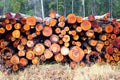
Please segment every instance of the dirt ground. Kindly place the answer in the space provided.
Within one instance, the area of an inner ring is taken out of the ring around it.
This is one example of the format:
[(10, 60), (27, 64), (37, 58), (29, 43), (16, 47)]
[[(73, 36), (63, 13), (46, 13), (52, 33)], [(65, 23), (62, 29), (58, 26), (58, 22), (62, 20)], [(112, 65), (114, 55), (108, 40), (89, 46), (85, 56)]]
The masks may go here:
[(26, 68), (25, 70), (17, 72), (18, 73), (13, 73), (7, 74), (7, 72), (4, 72), (0, 71), (0, 80), (120, 80), (120, 64), (117, 64), (117, 66), (111, 66), (108, 64), (103, 64), (101, 65), (95, 64), (90, 67), (87, 66), (85, 67), (78, 66), (76, 69), (72, 70), (68, 64), (64, 65), (58, 64), (46, 64), (42, 65), (33, 66), (35, 65), (33, 65)]

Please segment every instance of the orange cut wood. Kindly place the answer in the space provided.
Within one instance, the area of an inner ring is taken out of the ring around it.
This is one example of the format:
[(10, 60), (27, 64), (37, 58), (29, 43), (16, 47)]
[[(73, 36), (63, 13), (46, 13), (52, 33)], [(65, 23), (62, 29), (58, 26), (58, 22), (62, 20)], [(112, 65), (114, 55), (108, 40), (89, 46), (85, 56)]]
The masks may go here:
[(13, 65), (12, 67), (13, 71), (17, 71), (19, 69), (18, 65)]
[(65, 42), (69, 42), (70, 40), (70, 36), (68, 35), (63, 35), (65, 36), (61, 39)]
[(89, 43), (91, 46), (96, 46), (97, 44), (97, 40), (90, 40)]
[(69, 14), (67, 17), (67, 19), (68, 23), (73, 24), (75, 23), (77, 19), (75, 14)]
[(77, 23), (81, 23), (83, 20), (82, 16), (77, 16)]
[(55, 19), (51, 19), (49, 22), (49, 26), (55, 27), (54, 26), (56, 25), (57, 21)]
[(74, 36), (78, 33), (74, 30), (72, 30), (71, 33), (72, 36)]
[(36, 24), (36, 18), (33, 16), (29, 16), (31, 17), (27, 17), (26, 20), (26, 24), (33, 26)]
[(12, 32), (12, 36), (15, 38), (19, 38), (21, 34), (19, 30), (15, 30)]
[(78, 40), (79, 39), (79, 35), (74, 35), (73, 38), (74, 40)]
[(69, 53), (69, 55), (70, 59), (71, 59), (76, 62), (78, 62), (82, 60), (84, 56), (84, 51), (80, 48), (77, 46), (73, 46), (75, 47), (72, 47)]
[(62, 21), (58, 23), (58, 26), (62, 28), (65, 26), (65, 22)]
[(12, 24), (8, 24), (5, 26), (6, 30), (10, 31), (11, 29), (12, 31)]
[(88, 20), (84, 20), (81, 24), (81, 26), (82, 30), (86, 31), (91, 29), (91, 24)]
[(101, 35), (100, 38), (101, 40), (106, 41), (107, 37), (106, 35)]
[(26, 31), (30, 30), (30, 25), (26, 24), (23, 26), (24, 31), (25, 30)]
[(40, 58), (36, 57), (32, 59), (32, 63), (33, 65), (37, 65), (39, 63), (39, 59)]
[(17, 47), (18, 50), (24, 50), (24, 45), (19, 44)]
[(48, 37), (52, 35), (53, 32), (51, 27), (47, 26), (44, 27), (42, 32), (44, 36)]
[(70, 30), (70, 29), (67, 25), (64, 29), (66, 32)]
[(61, 35), (65, 35), (66, 33), (66, 31), (65, 30), (61, 30)]
[(55, 30), (56, 34), (57, 34), (61, 33), (61, 29), (57, 27)]
[(5, 29), (1, 27), (0, 30), (0, 34), (1, 34), (5, 33)]
[(36, 31), (35, 33), (38, 37), (41, 33), (40, 31)]
[(82, 30), (82, 29), (79, 25), (76, 29), (77, 32), (81, 32)]
[(60, 16), (58, 20), (60, 21), (58, 22), (65, 21), (65, 17), (64, 16)]
[(21, 24), (20, 23), (16, 23), (14, 26), (15, 29), (20, 29), (21, 28)]
[(86, 32), (86, 36), (88, 36), (90, 38), (94, 36), (94, 31), (93, 30), (89, 30)]
[(28, 62), (29, 61), (25, 58), (20, 58), (20, 64), (19, 62), (20, 66), (24, 66), (22, 67), (27, 66)]
[(54, 58), (56, 61), (57, 62), (61, 62), (64, 58), (64, 56), (60, 53), (56, 53), (58, 54), (55, 54)]
[(50, 59), (53, 55), (53, 53), (48, 49), (47, 48), (44, 52), (44, 55), (46, 59)]
[(105, 27), (106, 34), (107, 33), (111, 33), (113, 30), (113, 26), (111, 24), (107, 24)]
[(24, 50), (20, 50), (19, 52), (18, 50), (18, 56), (21, 56), (19, 57), (24, 56), (25, 56), (25, 51)]
[(35, 28), (37, 32), (38, 31), (41, 31), (43, 28), (42, 24), (37, 24)]
[(32, 60), (35, 56), (35, 53), (32, 51), (30, 50), (26, 52), (26, 57), (28, 60)]
[(45, 49), (44, 45), (40, 43), (39, 43), (37, 44), (36, 44), (33, 50), (36, 55), (42, 55), (44, 53)]
[(111, 39), (115, 39), (117, 37), (116, 34), (111, 34)]
[(50, 50), (55, 54), (59, 52), (60, 50), (60, 45), (56, 43), (54, 43), (50, 46)]
[(69, 47), (70, 45), (70, 43), (69, 42), (65, 42), (64, 45), (65, 47)]
[(10, 60), (11, 63), (15, 65), (15, 64), (19, 64), (19, 57), (17, 55), (13, 55)]

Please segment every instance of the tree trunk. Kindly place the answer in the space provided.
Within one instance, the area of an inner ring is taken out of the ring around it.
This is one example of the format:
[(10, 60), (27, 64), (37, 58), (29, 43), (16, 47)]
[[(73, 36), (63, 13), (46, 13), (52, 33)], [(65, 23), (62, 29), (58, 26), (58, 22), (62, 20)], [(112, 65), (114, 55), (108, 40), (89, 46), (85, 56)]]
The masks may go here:
[(42, 18), (44, 18), (44, 9), (43, 0), (41, 0), (41, 4), (42, 12)]

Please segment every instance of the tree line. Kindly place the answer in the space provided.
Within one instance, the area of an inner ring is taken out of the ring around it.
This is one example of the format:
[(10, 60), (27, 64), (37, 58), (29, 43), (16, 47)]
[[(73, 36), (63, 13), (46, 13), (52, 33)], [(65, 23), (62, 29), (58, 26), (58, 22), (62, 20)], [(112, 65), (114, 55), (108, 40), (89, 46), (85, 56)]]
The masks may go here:
[(97, 15), (101, 15), (107, 12), (110, 12), (111, 13), (111, 17), (119, 18), (120, 16), (120, 4), (119, 6), (120, 0), (0, 0), (0, 13), (1, 15), (6, 13), (10, 11), (11, 12), (18, 13), (18, 12), (30, 15), (40, 16), (38, 17), (46, 16), (44, 17), (48, 16), (48, 15), (51, 10), (55, 10), (58, 14), (66, 16), (67, 15), (70, 13), (75, 13), (76, 15), (87, 16), (91, 14)]

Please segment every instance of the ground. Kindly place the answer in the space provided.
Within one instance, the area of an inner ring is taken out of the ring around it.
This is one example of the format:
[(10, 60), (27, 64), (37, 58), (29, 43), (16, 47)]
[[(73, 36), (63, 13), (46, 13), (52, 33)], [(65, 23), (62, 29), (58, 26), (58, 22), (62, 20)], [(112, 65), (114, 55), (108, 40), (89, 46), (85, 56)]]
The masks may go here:
[(111, 66), (108, 64), (104, 63), (100, 65), (96, 64), (95, 64), (90, 67), (88, 66), (84, 67), (78, 66), (76, 69), (72, 70), (68, 64), (64, 65), (58, 64), (50, 64), (36, 65), (38, 66), (33, 65), (28, 67), (24, 70), (23, 71), (19, 71), (16, 73), (12, 73), (8, 74), (5, 72), (1, 72), (0, 70), (0, 80), (120, 80), (120, 62), (115, 66)]

